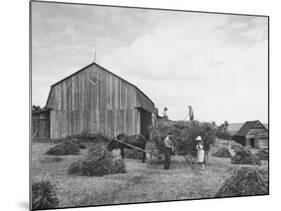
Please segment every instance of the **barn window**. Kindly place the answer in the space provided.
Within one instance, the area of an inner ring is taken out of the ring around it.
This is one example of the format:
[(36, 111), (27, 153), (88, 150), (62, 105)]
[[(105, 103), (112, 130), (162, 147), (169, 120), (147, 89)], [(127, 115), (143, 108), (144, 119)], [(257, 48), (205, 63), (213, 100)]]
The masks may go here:
[(100, 81), (99, 80), (96, 76), (93, 76), (90, 80), (89, 78), (90, 83), (95, 86), (96, 85), (98, 85), (96, 84)]

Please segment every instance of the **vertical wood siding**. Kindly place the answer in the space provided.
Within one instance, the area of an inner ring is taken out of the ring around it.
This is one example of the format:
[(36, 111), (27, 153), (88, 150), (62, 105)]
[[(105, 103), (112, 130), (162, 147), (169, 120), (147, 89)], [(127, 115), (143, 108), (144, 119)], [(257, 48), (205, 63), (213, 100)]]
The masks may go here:
[(46, 138), (50, 138), (50, 122), (49, 111), (48, 111), (37, 114), (33, 114), (32, 117), (32, 134), (33, 138), (38, 139)]
[[(104, 133), (110, 136), (115, 136), (121, 133), (125, 133), (131, 135), (140, 133), (140, 116), (139, 112), (136, 108), (137, 104), (137, 92), (135, 87), (119, 78), (95, 65), (93, 65), (78, 73), (55, 85), (51, 89), (49, 99), (47, 103), (47, 107), (52, 108), (50, 116), (51, 134), (51, 138), (61, 138), (67, 136), (67, 135), (78, 134), (82, 132), (95, 133), (99, 132)], [(95, 82), (97, 78), (98, 82), (93, 86), (90, 81), (91, 80)]]

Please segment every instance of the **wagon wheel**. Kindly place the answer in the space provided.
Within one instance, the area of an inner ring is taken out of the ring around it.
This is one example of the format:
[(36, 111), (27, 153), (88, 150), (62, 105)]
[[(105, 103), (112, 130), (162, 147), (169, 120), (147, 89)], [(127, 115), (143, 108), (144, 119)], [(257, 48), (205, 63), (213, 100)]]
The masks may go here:
[(150, 160), (153, 160), (153, 157), (157, 157), (157, 156), (159, 153), (157, 149), (155, 148), (153, 148), (150, 153)]
[(209, 156), (209, 152), (207, 150), (205, 153), (204, 160), (205, 164), (209, 163), (208, 162)]

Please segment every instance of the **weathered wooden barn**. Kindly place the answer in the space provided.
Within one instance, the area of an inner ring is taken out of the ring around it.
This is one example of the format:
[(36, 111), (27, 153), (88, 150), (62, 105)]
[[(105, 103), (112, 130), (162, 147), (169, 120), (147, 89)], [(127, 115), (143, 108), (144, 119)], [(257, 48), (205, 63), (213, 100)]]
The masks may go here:
[(52, 85), (49, 94), (46, 105), (49, 110), (50, 134), (50, 138), (54, 139), (69, 136), (67, 135), (79, 134), (83, 132), (90, 133), (103, 133), (110, 136), (115, 136), (121, 133), (125, 133), (130, 135), (137, 134), (141, 134), (148, 136), (148, 128), (151, 123), (151, 113), (157, 111), (151, 99), (142, 92), (139, 88), (115, 74), (95, 63), (92, 63), (87, 66), (67, 77)]
[(256, 120), (257, 121), (249, 121), (245, 122), (239, 130), (233, 135), (232, 139), (241, 144), (245, 146), (250, 146), (253, 148), (269, 149), (268, 148), (268, 130), (260, 121)]

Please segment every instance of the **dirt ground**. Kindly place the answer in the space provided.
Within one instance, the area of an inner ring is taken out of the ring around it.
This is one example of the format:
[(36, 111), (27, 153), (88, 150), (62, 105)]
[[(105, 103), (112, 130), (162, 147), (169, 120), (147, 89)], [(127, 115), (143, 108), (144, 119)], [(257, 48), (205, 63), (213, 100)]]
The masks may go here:
[[(205, 171), (196, 165), (188, 165), (184, 162), (184, 158), (180, 156), (180, 161), (172, 156), (171, 170), (163, 170), (163, 165), (153, 165), (148, 162), (142, 163), (140, 160), (126, 159), (127, 173), (123, 174), (108, 175), (101, 177), (91, 177), (67, 175), (67, 169), (71, 163), (81, 158), (87, 154), (88, 149), (81, 150), (80, 155), (70, 156), (59, 156), (62, 160), (57, 159), (57, 163), (47, 158), (54, 157), (44, 154), (52, 144), (48, 143), (32, 143), (32, 181), (37, 181), (43, 179), (47, 179), (57, 187), (57, 195), (60, 203), (60, 207), (66, 207), (96, 205), (140, 202), (155, 201), (160, 201), (203, 198), (208, 198), (213, 197), (225, 178), (230, 175), (230, 169), (236, 167), (230, 164), (230, 158), (218, 158), (210, 156)], [(267, 166), (267, 161), (262, 163)]]

